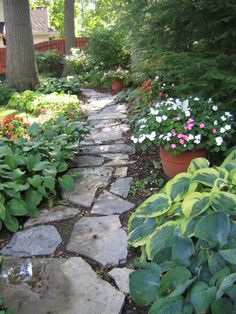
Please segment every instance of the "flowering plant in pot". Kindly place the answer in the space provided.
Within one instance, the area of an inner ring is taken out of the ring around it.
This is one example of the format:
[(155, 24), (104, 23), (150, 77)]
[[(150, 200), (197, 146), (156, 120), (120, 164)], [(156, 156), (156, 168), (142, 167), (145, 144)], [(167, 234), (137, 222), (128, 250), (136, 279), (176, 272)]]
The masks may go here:
[(105, 81), (109, 81), (111, 84), (112, 89), (115, 91), (120, 91), (123, 87), (124, 86), (128, 85), (129, 81), (129, 72), (128, 70), (124, 70), (119, 67), (115, 70), (111, 70), (105, 73), (104, 72), (103, 80)]
[(167, 170), (163, 164), (167, 176), (172, 176), (179, 172), (185, 171), (190, 161), (187, 161), (187, 165), (182, 165), (186, 155), (193, 152), (197, 154), (191, 158), (200, 157), (206, 157), (206, 151), (219, 153), (218, 152), (226, 150), (227, 146), (227, 140), (231, 138), (234, 131), (235, 123), (231, 113), (221, 109), (220, 105), (214, 104), (210, 98), (207, 102), (197, 97), (191, 97), (183, 101), (170, 98), (166, 101), (159, 102), (150, 107), (146, 107), (140, 116), (134, 122), (134, 134), (131, 138), (134, 143), (139, 143), (144, 150), (154, 145), (161, 147), (161, 157), (168, 152), (167, 160), (171, 162), (175, 155), (179, 162), (181, 169), (178, 170), (176, 165), (173, 173)]

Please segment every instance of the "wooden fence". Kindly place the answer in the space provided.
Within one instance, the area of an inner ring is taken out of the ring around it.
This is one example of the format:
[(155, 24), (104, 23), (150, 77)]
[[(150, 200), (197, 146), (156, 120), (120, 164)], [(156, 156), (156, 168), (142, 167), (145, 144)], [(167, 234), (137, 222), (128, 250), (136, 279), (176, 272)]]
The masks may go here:
[[(36, 51), (40, 51), (40, 52), (44, 51), (53, 50), (58, 50), (60, 54), (64, 55), (65, 53), (65, 44), (64, 39), (59, 39), (61, 40), (53, 40), (36, 44), (37, 45), (34, 45)], [(0, 48), (0, 73), (5, 73), (6, 67), (6, 48)], [(76, 38), (76, 47), (78, 48), (85, 49), (88, 43), (88, 38), (84, 37), (80, 37)]]

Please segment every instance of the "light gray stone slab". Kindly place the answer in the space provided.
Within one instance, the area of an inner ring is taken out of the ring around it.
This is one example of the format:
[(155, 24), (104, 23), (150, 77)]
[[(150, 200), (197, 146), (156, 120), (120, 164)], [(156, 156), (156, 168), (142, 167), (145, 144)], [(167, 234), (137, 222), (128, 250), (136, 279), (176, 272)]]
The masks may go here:
[(99, 278), (88, 263), (79, 257), (73, 257), (66, 259), (32, 259), (4, 260), (0, 277), (0, 289), (3, 294), (6, 304), (15, 309), (17, 314), (44, 314), (48, 313), (55, 314), (119, 314), (121, 313), (125, 298), (124, 294), (105, 281)]
[(123, 133), (127, 131), (130, 128), (126, 125), (120, 124), (122, 125), (107, 127), (105, 127), (99, 131), (97, 130), (93, 132), (89, 135), (87, 139), (95, 142), (99, 142), (101, 143), (109, 141), (114, 141), (122, 139)]
[(127, 115), (120, 113), (114, 113), (100, 114), (100, 113), (98, 114), (90, 115), (87, 120), (87, 121), (96, 120), (94, 121), (103, 120), (111, 120), (109, 119), (113, 120), (126, 119), (127, 117)]
[(135, 161), (131, 161), (122, 159), (117, 158), (119, 159), (114, 159), (109, 162), (105, 164), (104, 163), (104, 167), (117, 167), (131, 165), (135, 163)]
[(105, 153), (132, 153), (133, 151), (131, 147), (129, 145), (125, 144), (113, 144), (111, 145), (107, 145), (89, 146), (83, 147), (81, 150), (82, 154), (97, 155)]
[[(113, 168), (111, 167), (105, 167), (101, 166), (103, 167), (97, 167), (81, 168), (77, 168), (77, 171), (83, 175), (92, 175), (106, 177), (111, 177), (113, 172)], [(73, 168), (71, 171), (73, 172)]]
[(105, 215), (110, 215), (121, 214), (130, 210), (135, 207), (135, 205), (127, 201), (126, 201), (115, 195), (106, 191), (105, 190), (98, 198), (95, 202), (91, 211), (92, 214)]
[(121, 121), (120, 119), (120, 122), (115, 121), (115, 120), (110, 119), (108, 120), (94, 120), (88, 121), (89, 126), (93, 126), (95, 128), (103, 128), (103, 127), (121, 124), (122, 119)]
[(76, 164), (80, 167), (86, 167), (101, 166), (104, 162), (104, 158), (102, 157), (96, 156), (82, 155), (77, 158)]
[(40, 210), (40, 216), (36, 218), (30, 218), (24, 225), (25, 228), (33, 227), (33, 226), (60, 221), (75, 217), (80, 211), (80, 208), (76, 207), (71, 207), (63, 206), (59, 205), (52, 208)]
[(102, 114), (119, 113), (126, 113), (127, 111), (127, 105), (125, 104), (113, 104), (115, 105), (111, 105), (107, 106), (98, 113)]
[(116, 283), (120, 291), (126, 294), (128, 294), (130, 293), (129, 286), (129, 275), (135, 270), (130, 269), (123, 267), (125, 268), (115, 268), (111, 270), (108, 274)]
[(121, 263), (125, 263), (127, 256), (127, 236), (126, 232), (122, 229), (120, 221), (118, 216), (114, 216), (100, 217), (85, 217), (79, 220), (76, 224), (73, 231), (67, 246), (67, 251), (80, 254), (80, 255), (88, 257), (96, 261), (103, 266), (112, 266), (117, 265)]
[(128, 171), (128, 167), (118, 167), (120, 168), (116, 168), (116, 170), (114, 176), (117, 177), (123, 178), (127, 176)]
[(103, 154), (99, 155), (107, 159), (114, 160), (112, 159), (127, 160), (129, 159), (129, 155), (120, 153), (115, 153), (117, 154)]
[(15, 233), (11, 240), (0, 252), (1, 255), (8, 256), (21, 257), (36, 256), (49, 255), (54, 253), (60, 244), (62, 240), (60, 235), (55, 227), (50, 225), (46, 226), (39, 226), (19, 232)]
[(112, 184), (110, 190), (111, 193), (115, 194), (124, 198), (127, 198), (129, 193), (131, 184), (133, 179), (131, 178), (119, 178), (113, 183)]

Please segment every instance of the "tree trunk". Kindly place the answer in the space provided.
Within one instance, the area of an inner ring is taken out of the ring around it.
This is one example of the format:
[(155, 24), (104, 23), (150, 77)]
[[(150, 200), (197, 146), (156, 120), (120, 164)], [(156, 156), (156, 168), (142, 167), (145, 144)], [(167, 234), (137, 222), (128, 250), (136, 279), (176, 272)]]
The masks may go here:
[(29, 0), (3, 0), (4, 10), (4, 14), (6, 31), (7, 51), (7, 59), (6, 78), (10, 85), (14, 86), (17, 90), (22, 91), (29, 89), (35, 89), (35, 87), (39, 82), (36, 63), (33, 42), (32, 30), (30, 18), (29, 4)]
[(64, 0), (64, 28), (65, 48), (65, 54), (69, 56), (71, 48), (76, 47), (75, 28), (74, 19), (75, 15), (74, 0)]

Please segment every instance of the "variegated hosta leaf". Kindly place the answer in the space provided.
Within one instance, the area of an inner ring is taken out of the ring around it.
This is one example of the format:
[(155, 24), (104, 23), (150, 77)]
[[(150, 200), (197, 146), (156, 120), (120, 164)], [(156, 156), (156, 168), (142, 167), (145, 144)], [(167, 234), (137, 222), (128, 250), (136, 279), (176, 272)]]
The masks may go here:
[(189, 166), (187, 171), (190, 173), (194, 173), (196, 170), (200, 169), (209, 168), (210, 163), (207, 159), (203, 158), (196, 158), (192, 160)]
[(184, 199), (185, 195), (189, 192), (192, 192), (196, 190), (197, 186), (197, 182), (192, 182), (192, 175), (187, 173), (181, 173), (177, 175), (171, 180), (166, 184), (166, 188), (165, 190), (166, 194), (170, 196), (173, 201), (178, 202)]
[(192, 237), (194, 234), (194, 230), (195, 226), (199, 220), (200, 219), (199, 217), (192, 219), (194, 218), (188, 218), (184, 216), (183, 216), (181, 220), (180, 231), (180, 232), (183, 237)]
[(230, 172), (230, 178), (233, 185), (236, 185), (236, 165), (235, 163), (235, 168), (233, 168)]
[(219, 178), (220, 177), (220, 173), (215, 169), (211, 168), (207, 168), (203, 169), (200, 169), (196, 171), (193, 175), (193, 180), (195, 181), (203, 184), (210, 187), (213, 187), (214, 185), (215, 180)]
[(219, 173), (219, 178), (226, 180), (227, 180), (229, 176), (229, 172), (223, 167), (215, 167), (215, 168)]
[(210, 198), (210, 204), (214, 210), (232, 210), (236, 208), (236, 195), (233, 194), (228, 192), (220, 191), (216, 191), (218, 192), (212, 192)]
[(147, 240), (146, 245), (146, 251), (149, 259), (152, 260), (155, 256), (157, 254), (163, 249), (166, 247), (170, 247), (172, 246), (174, 231), (176, 227), (176, 223), (174, 222), (167, 222), (157, 229), (157, 231), (150, 236)]
[(156, 194), (155, 194), (150, 197), (139, 206), (136, 211), (136, 215), (141, 217), (150, 218), (157, 217), (167, 212), (168, 212), (171, 207), (172, 203), (170, 197), (163, 193), (158, 193)]
[(232, 161), (232, 162), (223, 163), (225, 164), (220, 166), (223, 167), (225, 168), (223, 169), (225, 169), (229, 172), (234, 169), (236, 168), (236, 161)]
[(189, 193), (184, 200), (182, 206), (182, 210), (185, 216), (189, 218), (191, 218), (199, 215), (203, 212), (207, 210), (209, 207), (209, 198), (210, 194), (209, 193), (191, 192), (193, 193)]
[(155, 218), (146, 218), (148, 219), (143, 219), (143, 223), (140, 225), (139, 225), (133, 230), (129, 233), (128, 239), (128, 243), (133, 246), (135, 247), (145, 245), (146, 243), (147, 238), (150, 236), (157, 227), (157, 223)]
[(233, 163), (236, 162), (236, 150), (233, 150), (225, 159), (221, 166), (225, 167), (226, 164), (233, 162)]
[(219, 254), (228, 262), (231, 264), (236, 265), (236, 241), (234, 240), (228, 243), (219, 250)]

